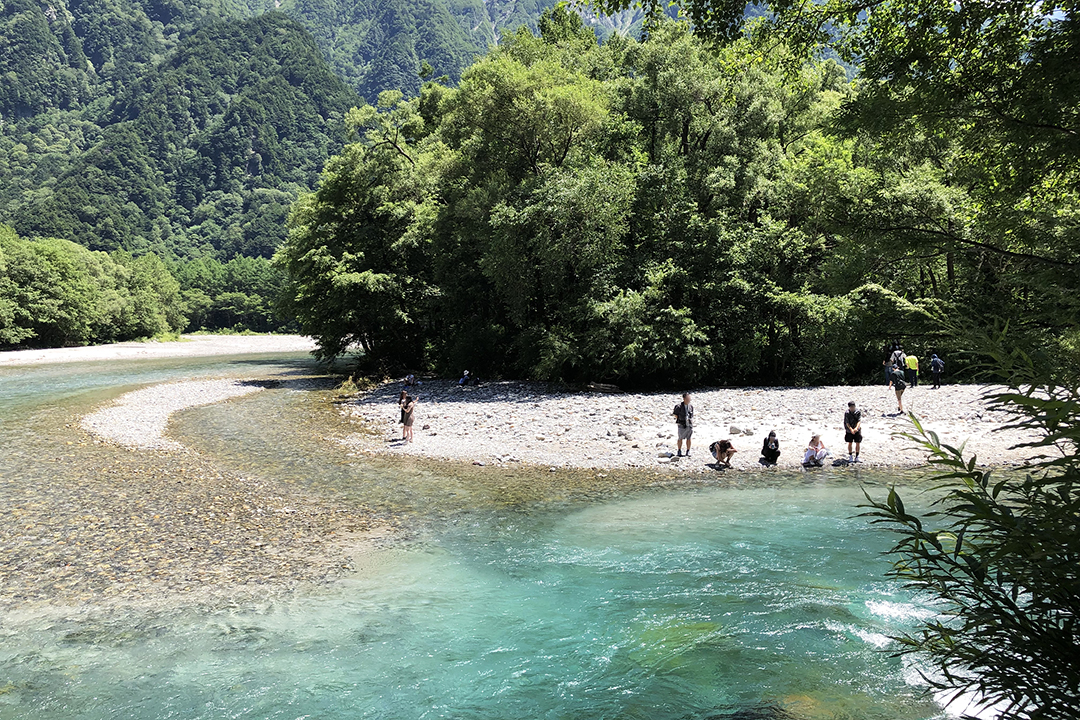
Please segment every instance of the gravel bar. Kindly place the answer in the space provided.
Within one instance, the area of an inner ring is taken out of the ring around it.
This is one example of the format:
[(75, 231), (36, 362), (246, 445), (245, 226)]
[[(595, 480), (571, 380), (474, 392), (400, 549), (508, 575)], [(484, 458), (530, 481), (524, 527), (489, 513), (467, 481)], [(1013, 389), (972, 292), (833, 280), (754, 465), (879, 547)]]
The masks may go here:
[[(793, 388), (707, 388), (690, 390), (696, 413), (692, 456), (676, 457), (676, 428), (671, 409), (682, 400), (679, 393), (622, 393), (568, 392), (541, 383), (493, 382), (480, 387), (461, 387), (454, 381), (427, 380), (418, 389), (414, 443), (402, 443), (397, 399), (401, 384), (387, 382), (343, 405), (343, 412), (363, 422), (368, 432), (353, 433), (344, 440), (345, 445), (364, 452), (411, 455), (495, 465), (524, 463), (562, 468), (638, 468), (690, 472), (712, 471), (709, 443), (730, 437), (739, 451), (731, 462), (735, 469), (762, 469), (758, 454), (767, 432), (776, 429), (781, 445), (780, 468), (798, 469), (810, 437), (818, 432), (833, 455), (829, 462), (846, 463), (843, 418), (848, 400), (855, 400), (863, 414), (863, 441), (859, 463), (881, 467), (909, 467), (924, 464), (926, 452), (894, 434), (914, 430), (906, 414), (898, 414), (894, 391), (882, 385)], [(984, 385), (945, 385), (937, 390), (925, 385), (907, 389), (903, 397), (906, 410), (912, 412), (947, 444), (966, 443), (967, 454), (976, 453), (981, 464), (1021, 464), (1031, 452), (1016, 445), (1034, 440), (1034, 436), (1006, 427), (1012, 416), (986, 407), (985, 394), (994, 389)]]

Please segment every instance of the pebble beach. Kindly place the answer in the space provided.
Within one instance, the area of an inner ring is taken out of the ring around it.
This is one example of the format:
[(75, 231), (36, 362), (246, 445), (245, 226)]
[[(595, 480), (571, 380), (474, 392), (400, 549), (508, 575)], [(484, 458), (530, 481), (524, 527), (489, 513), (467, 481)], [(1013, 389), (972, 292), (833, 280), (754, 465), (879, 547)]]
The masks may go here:
[[(925, 451), (895, 434), (914, 430), (907, 414), (898, 413), (894, 392), (884, 385), (795, 388), (705, 388), (689, 390), (695, 414), (691, 456), (678, 457), (673, 407), (681, 400), (681, 393), (624, 393), (568, 392), (541, 383), (493, 382), (480, 387), (463, 387), (452, 381), (430, 380), (409, 391), (418, 394), (414, 443), (402, 443), (397, 400), (401, 384), (386, 383), (344, 405), (342, 411), (362, 422), (368, 431), (350, 435), (344, 443), (360, 452), (425, 456), (477, 464), (509, 465), (520, 463), (561, 468), (660, 469), (676, 473), (714, 471), (708, 448), (712, 440), (731, 439), (737, 451), (731, 466), (737, 470), (763, 470), (759, 454), (765, 435), (775, 429), (782, 450), (776, 468), (801, 469), (804, 450), (812, 435), (819, 434), (832, 455), (826, 464), (847, 463), (843, 416), (850, 399), (862, 410), (863, 436), (860, 463), (873, 467), (912, 467), (925, 463)], [(1005, 413), (988, 409), (984, 397), (990, 387), (979, 385), (944, 385), (938, 390), (922, 384), (904, 392), (905, 411), (914, 413), (927, 429), (938, 433), (942, 441), (955, 446), (965, 442), (967, 454), (976, 454), (981, 464), (1018, 464), (1028, 458), (1030, 449), (1015, 446), (1036, 439), (1032, 435), (1005, 427), (1011, 418)]]
[[(0, 476), (5, 511), (0, 527), (0, 609), (35, 608), (34, 612), (85, 607), (86, 602), (115, 604), (220, 602), (262, 597), (335, 579), (391, 528), (390, 521), (358, 503), (344, 504), (262, 475), (232, 471), (167, 436), (168, 420), (180, 410), (231, 400), (283, 383), (304, 384), (304, 378), (214, 378), (155, 384), (123, 394), (79, 416), (35, 425), (16, 446), (4, 448), (9, 466), (20, 470)], [(0, 354), (0, 364), (9, 366), (141, 358), (145, 349), (154, 357), (238, 356), (310, 350), (311, 340), (292, 336), (201, 336), (194, 341), (60, 349), (43, 359), (36, 350)], [(298, 431), (318, 436), (319, 430), (300, 424)]]

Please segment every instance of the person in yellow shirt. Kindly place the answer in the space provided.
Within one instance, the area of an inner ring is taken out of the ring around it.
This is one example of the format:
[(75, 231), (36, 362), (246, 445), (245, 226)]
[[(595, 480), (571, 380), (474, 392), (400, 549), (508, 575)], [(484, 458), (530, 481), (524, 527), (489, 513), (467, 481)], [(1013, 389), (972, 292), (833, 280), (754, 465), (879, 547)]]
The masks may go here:
[(905, 373), (908, 386), (915, 387), (918, 383), (918, 377), (919, 365), (917, 357), (912, 354), (907, 354), (905, 360)]

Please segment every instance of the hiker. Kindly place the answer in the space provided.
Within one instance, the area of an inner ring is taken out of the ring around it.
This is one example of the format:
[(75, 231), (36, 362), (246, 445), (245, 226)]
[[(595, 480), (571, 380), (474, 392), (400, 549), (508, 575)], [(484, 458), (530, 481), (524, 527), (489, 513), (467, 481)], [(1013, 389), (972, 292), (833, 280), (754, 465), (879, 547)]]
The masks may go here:
[(904, 374), (897, 365), (893, 365), (890, 373), (891, 385), (894, 389), (898, 405), (898, 412), (903, 413), (902, 396), (907, 386), (906, 379)]
[(933, 382), (932, 389), (936, 389), (940, 388), (940, 381), (945, 365), (944, 361), (939, 358), (936, 354), (933, 354), (931, 358), (930, 367)]
[(675, 405), (672, 413), (676, 418), (678, 434), (677, 448), (677, 456), (683, 456), (682, 447), (684, 439), (686, 443), (686, 456), (689, 457), (691, 449), (691, 440), (693, 432), (693, 419), (694, 409), (692, 405), (689, 393), (682, 394), (682, 402)]
[(917, 357), (913, 355), (907, 355), (905, 358), (905, 368), (904, 368), (907, 384), (911, 387), (916, 387), (918, 384), (919, 362)]

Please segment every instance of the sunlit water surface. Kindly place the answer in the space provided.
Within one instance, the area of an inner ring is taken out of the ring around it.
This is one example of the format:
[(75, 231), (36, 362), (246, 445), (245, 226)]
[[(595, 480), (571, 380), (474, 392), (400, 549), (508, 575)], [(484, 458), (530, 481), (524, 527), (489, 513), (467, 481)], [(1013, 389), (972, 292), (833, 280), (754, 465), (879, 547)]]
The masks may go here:
[[(889, 654), (890, 636), (911, 628), (929, 612), (884, 578), (889, 537), (856, 516), (862, 495), (853, 477), (826, 473), (763, 485), (758, 474), (742, 485), (642, 492), (591, 503), (483, 509), (440, 516), (417, 541), (363, 555), (355, 572), (334, 586), (299, 597), (238, 606), (189, 609), (178, 603), (136, 612), (91, 607), (61, 617), (24, 610), (0, 619), (0, 718), (718, 718), (837, 718), (926, 719), (940, 716), (940, 708), (922, 697), (916, 670)], [(0, 440), (14, 449), (0, 465), (3, 476), (40, 479), (27, 455), (63, 437), (64, 416), (136, 384), (189, 376), (306, 371), (305, 360), (135, 363), (0, 372)], [(177, 419), (185, 439), (229, 464), (253, 465), (259, 458), (222, 441), (230, 412), (241, 437), (274, 436), (307, 406), (292, 390), (271, 391)], [(285, 469), (263, 450), (267, 472), (306, 475), (307, 485), (349, 491), (388, 493), (387, 471), (318, 461), (297, 452)], [(414, 478), (409, 488), (413, 512), (425, 504)], [(447, 484), (435, 481), (427, 491), (434, 507)]]

